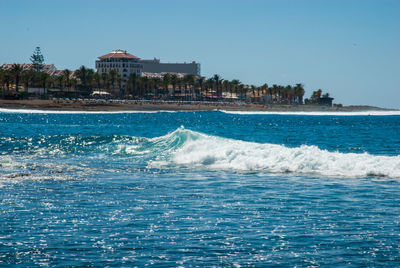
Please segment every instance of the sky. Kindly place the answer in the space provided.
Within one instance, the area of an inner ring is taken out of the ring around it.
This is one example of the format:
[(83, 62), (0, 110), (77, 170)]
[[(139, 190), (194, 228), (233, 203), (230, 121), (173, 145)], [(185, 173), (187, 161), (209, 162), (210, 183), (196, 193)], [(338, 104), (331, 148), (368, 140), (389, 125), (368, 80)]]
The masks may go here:
[(128, 1), (118, 0), (74, 1), (38, 1), (2, 0), (0, 4), (0, 63), (27, 63), (36, 46), (40, 47), (47, 63), (52, 63), (59, 69), (76, 69), (83, 65), (93, 68), (97, 57), (116, 49), (122, 49), (143, 59), (160, 58), (162, 62), (187, 62), (196, 61), (201, 63), (201, 75), (208, 77), (217, 74), (228, 80), (237, 79), (246, 84), (291, 85), (302, 83), (306, 90), (305, 97), (309, 97), (314, 90), (320, 89), (331, 94), (335, 103), (346, 105), (369, 105), (400, 109), (400, 0), (223, 0), (164, 0)]

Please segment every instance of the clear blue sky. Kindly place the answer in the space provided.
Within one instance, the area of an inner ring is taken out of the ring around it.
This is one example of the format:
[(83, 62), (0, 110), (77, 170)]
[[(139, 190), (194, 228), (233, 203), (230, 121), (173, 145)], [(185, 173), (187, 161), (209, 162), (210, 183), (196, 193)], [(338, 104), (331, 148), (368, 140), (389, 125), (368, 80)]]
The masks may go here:
[(237, 78), (244, 83), (260, 85), (264, 83), (283, 85), (301, 83), (305, 84), (306, 98), (317, 88), (330, 92), (336, 103), (348, 105), (366, 104), (392, 108), (400, 108), (400, 0), (259, 0), (223, 0), (179, 1), (173, 0), (115, 1), (31, 1), (5, 0), (0, 2), (0, 52), (0, 63), (27, 63), (36, 46), (41, 47), (46, 63), (54, 63), (58, 69), (75, 69), (82, 65), (93, 68), (97, 57), (119, 48), (145, 59), (156, 57), (167, 62), (197, 61), (201, 63), (202, 75), (209, 77), (216, 73), (229, 80)]

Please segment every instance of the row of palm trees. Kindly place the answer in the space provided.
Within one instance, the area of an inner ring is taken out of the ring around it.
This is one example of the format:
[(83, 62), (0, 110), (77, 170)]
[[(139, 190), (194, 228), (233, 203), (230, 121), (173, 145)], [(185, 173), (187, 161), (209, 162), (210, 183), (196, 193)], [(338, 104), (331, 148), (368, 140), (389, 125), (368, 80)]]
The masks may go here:
[(71, 77), (72, 72), (68, 70), (64, 70), (60, 75), (54, 76), (51, 75), (47, 72), (38, 72), (32, 69), (24, 69), (23, 65), (13, 64), (10, 68), (6, 69), (0, 68), (0, 90), (2, 91), (3, 95), (9, 93), (20, 93), (27, 92), (27, 88), (60, 88), (61, 85), (71, 88), (78, 86), (78, 79)]
[(250, 99), (253, 102), (264, 102), (286, 104), (302, 104), (305, 91), (302, 84), (282, 86), (273, 84), (270, 88), (265, 82), (262, 86), (249, 85), (241, 83), (238, 79), (226, 80), (216, 74), (209, 78), (195, 76), (190, 74), (180, 77), (175, 74), (171, 74), (167, 73), (160, 78), (151, 78), (144, 76), (141, 77), (131, 74), (127, 81), (125, 94), (141, 97), (148, 96), (169, 96), (174, 99), (199, 100), (209, 99), (216, 100), (222, 99), (229, 100), (246, 100)]
[(243, 84), (237, 79), (231, 80), (227, 80), (216, 74), (209, 78), (201, 77), (190, 74), (184, 75), (171, 74), (167, 73), (159, 77), (138, 76), (132, 73), (128, 78), (123, 78), (116, 70), (112, 70), (108, 73), (103, 73), (99, 74), (92, 69), (82, 66), (76, 71), (65, 70), (57, 72), (51, 75), (47, 72), (37, 72), (31, 69), (25, 71), (22, 66), (14, 63), (11, 68), (5, 70), (0, 67), (0, 89), (3, 93), (12, 91), (19, 92), (24, 88), (26, 93), (28, 88), (33, 87), (59, 89), (60, 93), (74, 92), (84, 96), (89, 94), (96, 90), (103, 90), (112, 93), (114, 96), (136, 98), (140, 99), (147, 98), (163, 98), (193, 100), (218, 100), (222, 99), (229, 100), (249, 100), (253, 102), (262, 102), (286, 104), (302, 104), (305, 91), (302, 84), (284, 86), (276, 85), (268, 86), (266, 83), (260, 86)]

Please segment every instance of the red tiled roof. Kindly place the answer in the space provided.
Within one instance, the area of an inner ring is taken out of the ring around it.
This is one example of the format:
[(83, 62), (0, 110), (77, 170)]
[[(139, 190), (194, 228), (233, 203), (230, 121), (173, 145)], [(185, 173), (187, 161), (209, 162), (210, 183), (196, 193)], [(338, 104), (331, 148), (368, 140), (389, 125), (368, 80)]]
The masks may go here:
[[(56, 70), (54, 64), (46, 64), (48, 65), (43, 65), (43, 67), (44, 71), (51, 70)], [(33, 64), (16, 64), (23, 68), (23, 70), (29, 70), (33, 68)], [(7, 70), (12, 69), (12, 68), (14, 64), (3, 64), (1, 67), (2, 69)]]
[(126, 52), (127, 51), (119, 50), (120, 49), (112, 51), (112, 52), (102, 56), (98, 57), (100, 59), (115, 58), (119, 58), (136, 59), (140, 59), (140, 58)]

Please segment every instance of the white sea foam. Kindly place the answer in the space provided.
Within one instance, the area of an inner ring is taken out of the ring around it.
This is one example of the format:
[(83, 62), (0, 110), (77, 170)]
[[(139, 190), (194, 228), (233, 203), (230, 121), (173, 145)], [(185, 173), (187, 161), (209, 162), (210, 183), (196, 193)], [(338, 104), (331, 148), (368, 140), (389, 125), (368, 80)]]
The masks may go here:
[(248, 115), (298, 115), (321, 116), (387, 116), (400, 115), (400, 110), (375, 111), (362, 111), (352, 112), (328, 111), (324, 112), (324, 111), (319, 112), (295, 111), (233, 111), (221, 110), (219, 111), (227, 114)]
[(163, 113), (161, 112), (170, 113), (174, 113), (177, 111), (166, 111), (162, 110), (152, 111), (137, 111), (129, 110), (123, 111), (125, 110), (119, 111), (84, 111), (76, 110), (72, 111), (60, 110), (51, 110), (29, 109), (16, 109), (0, 108), (0, 113), (28, 113), (33, 114), (31, 113), (44, 114), (115, 114), (146, 113)]
[(23, 157), (19, 156), (12, 156), (2, 155), (0, 158), (0, 181), (6, 181), (15, 182), (23, 180), (46, 180), (50, 179), (55, 180), (69, 180), (78, 177), (83, 177), (91, 173), (92, 169), (82, 164), (78, 165), (45, 162), (38, 160), (33, 156), (27, 156)]
[[(304, 145), (296, 148), (289, 148), (281, 145), (271, 144), (262, 144), (229, 139), (203, 134), (188, 130), (181, 129), (174, 131), (172, 136), (185, 136), (183, 143), (176, 148), (170, 151), (169, 163), (183, 166), (196, 167), (211, 169), (244, 171), (262, 171), (274, 173), (290, 173), (329, 176), (354, 177), (381, 176), (400, 179), (400, 156), (378, 156), (365, 153), (361, 154), (349, 153), (331, 152), (317, 148), (316, 146), (308, 146)], [(163, 137), (166, 139), (172, 139), (171, 134)], [(159, 166), (158, 161), (154, 161), (154, 166)]]

